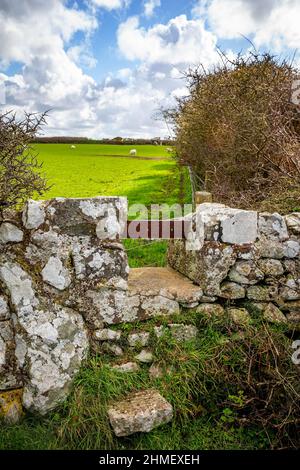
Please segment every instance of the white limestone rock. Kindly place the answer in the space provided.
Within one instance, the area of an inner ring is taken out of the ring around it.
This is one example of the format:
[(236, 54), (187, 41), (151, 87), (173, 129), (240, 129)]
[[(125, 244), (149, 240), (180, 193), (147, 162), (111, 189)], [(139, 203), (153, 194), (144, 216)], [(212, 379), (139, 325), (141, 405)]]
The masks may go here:
[(64, 267), (62, 261), (57, 257), (51, 256), (41, 272), (42, 277), (45, 282), (59, 290), (64, 290), (71, 285), (71, 277), (68, 269)]
[(7, 320), (10, 318), (10, 313), (7, 301), (6, 300), (3, 296), (0, 295), (0, 321)]
[(13, 243), (18, 243), (22, 241), (24, 235), (22, 231), (17, 227), (15, 225), (8, 222), (3, 222), (0, 226), (0, 244)]
[(44, 222), (45, 221), (45, 217), (44, 202), (40, 201), (28, 200), (23, 211), (22, 218), (25, 228), (30, 230), (39, 228)]
[(102, 330), (98, 330), (94, 331), (93, 335), (96, 340), (105, 341), (116, 341), (120, 339), (121, 337), (121, 331), (114, 330), (110, 329), (100, 329)]
[(300, 243), (294, 240), (287, 240), (283, 245), (284, 252), (284, 256), (288, 258), (295, 258), (299, 255), (300, 249)]
[(144, 349), (139, 353), (139, 354), (135, 356), (135, 358), (138, 362), (145, 363), (149, 363), (153, 362), (154, 358), (152, 352), (148, 350)]
[(239, 245), (251, 243), (255, 242), (258, 236), (257, 223), (257, 212), (253, 211), (247, 211), (235, 209), (231, 209), (228, 213), (228, 217), (221, 221), (221, 241), (225, 243), (235, 244)]
[(150, 334), (147, 332), (140, 332), (138, 333), (132, 333), (128, 335), (128, 340), (129, 346), (134, 347), (143, 347), (148, 345), (150, 337)]
[(260, 213), (258, 220), (259, 234), (265, 236), (269, 239), (282, 241), (287, 240), (289, 236), (285, 220), (280, 214), (276, 213), (271, 214), (266, 212), (264, 213)]
[(145, 391), (137, 392), (129, 396), (123, 400), (114, 404), (109, 407), (108, 412), (109, 419), (114, 432), (118, 437), (130, 435), (139, 432), (149, 432), (153, 429), (172, 420), (173, 416), (173, 410), (172, 405), (165, 400), (156, 390), (146, 390)]

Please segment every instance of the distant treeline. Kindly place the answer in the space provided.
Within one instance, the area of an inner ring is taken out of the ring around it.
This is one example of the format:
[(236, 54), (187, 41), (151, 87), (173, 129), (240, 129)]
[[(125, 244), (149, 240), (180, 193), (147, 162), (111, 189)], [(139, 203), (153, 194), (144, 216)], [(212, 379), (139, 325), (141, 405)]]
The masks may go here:
[(55, 136), (53, 137), (36, 137), (32, 143), (56, 143), (79, 144), (97, 144), (132, 145), (173, 145), (175, 141), (168, 139), (162, 139), (158, 138), (144, 139), (124, 138), (118, 137), (110, 139), (91, 139), (84, 137), (73, 137)]

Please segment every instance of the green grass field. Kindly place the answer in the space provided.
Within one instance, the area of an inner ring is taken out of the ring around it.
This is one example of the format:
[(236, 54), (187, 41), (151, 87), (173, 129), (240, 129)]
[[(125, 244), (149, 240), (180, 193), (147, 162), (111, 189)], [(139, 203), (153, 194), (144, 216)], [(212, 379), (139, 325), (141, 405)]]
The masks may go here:
[[(45, 199), (61, 197), (125, 196), (128, 198), (128, 204), (142, 204), (148, 207), (152, 204), (169, 204), (190, 202), (190, 193), (188, 177), (185, 169), (179, 169), (174, 159), (172, 159), (164, 146), (146, 145), (134, 146), (137, 150), (137, 158), (130, 157), (129, 153), (133, 146), (117, 145), (77, 144), (75, 149), (72, 149), (70, 144), (36, 144), (35, 149), (39, 155), (38, 160), (43, 163), (43, 171), (51, 187), (41, 198)], [(146, 242), (142, 240), (125, 240), (124, 244), (128, 250), (129, 262), (132, 267), (145, 266), (161, 266), (165, 265), (166, 242)]]
[[(69, 144), (37, 144), (35, 148), (39, 154), (39, 161), (43, 162), (43, 169), (51, 187), (43, 196), (43, 198), (60, 197), (89, 197), (101, 195), (122, 196), (127, 196), (129, 204), (138, 203), (148, 205), (152, 203), (171, 203), (178, 202), (178, 180), (179, 174), (175, 161), (170, 158), (163, 146), (143, 146), (137, 147), (138, 155), (150, 157), (159, 159), (153, 159), (133, 158), (128, 155), (131, 146), (80, 144), (73, 150)], [(161, 160), (162, 156), (165, 160)]]

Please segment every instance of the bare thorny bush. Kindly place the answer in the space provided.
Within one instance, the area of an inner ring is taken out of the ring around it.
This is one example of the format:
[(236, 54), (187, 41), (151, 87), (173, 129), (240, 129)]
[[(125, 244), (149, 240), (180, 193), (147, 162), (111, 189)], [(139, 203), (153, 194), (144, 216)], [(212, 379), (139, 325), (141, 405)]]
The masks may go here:
[(31, 143), (34, 138), (45, 122), (46, 114), (41, 115), (26, 113), (23, 119), (18, 120), (15, 113), (8, 112), (4, 114), (0, 114), (0, 218), (2, 210), (8, 207), (15, 207), (25, 202), (30, 197), (36, 194), (41, 195), (47, 188), (46, 181), (41, 173), (42, 164), (38, 162), (36, 153)]
[(165, 111), (165, 117), (173, 124), (176, 136), (176, 149), (180, 162), (189, 166), (196, 177), (197, 189), (206, 189), (212, 191), (217, 201), (248, 208), (253, 207), (260, 208), (261, 202), (274, 196), (285, 199), (287, 190), (293, 192), (293, 201), (286, 203), (289, 210), (291, 205), (300, 204), (299, 184), (300, 180), (300, 109), (291, 100), (293, 82), (299, 77), (297, 69), (286, 61), (282, 61), (268, 54), (250, 53), (246, 58), (240, 55), (232, 61), (221, 54), (222, 62), (209, 72), (202, 67), (189, 70), (185, 75), (190, 96), (178, 99), (177, 108)]

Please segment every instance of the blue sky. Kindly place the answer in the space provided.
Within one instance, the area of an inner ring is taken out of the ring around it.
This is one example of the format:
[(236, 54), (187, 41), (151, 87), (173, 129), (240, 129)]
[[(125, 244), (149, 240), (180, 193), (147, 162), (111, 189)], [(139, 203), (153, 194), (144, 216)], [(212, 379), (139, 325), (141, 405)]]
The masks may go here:
[(166, 136), (171, 133), (165, 123), (154, 118), (159, 107), (172, 105), (176, 97), (186, 94), (185, 82), (180, 78), (182, 72), (189, 67), (201, 63), (208, 68), (218, 61), (217, 46), (232, 56), (241, 50), (246, 53), (250, 45), (242, 36), (250, 38), (259, 50), (291, 57), (300, 44), (300, 0), (69, 0), (0, 0), (0, 82), (2, 102), (1, 110), (14, 109), (19, 113), (26, 111), (40, 112), (50, 108), (46, 135), (78, 135), (94, 137), (134, 136)]

